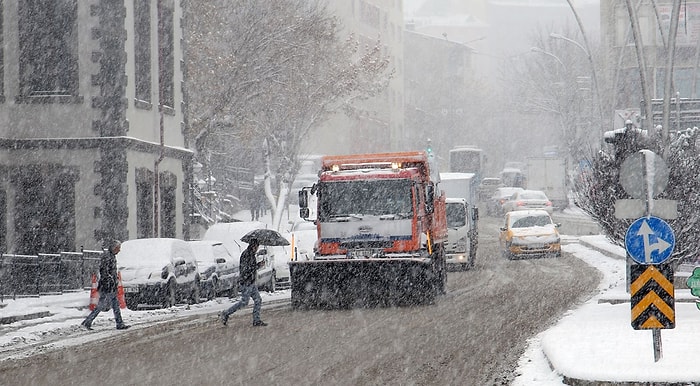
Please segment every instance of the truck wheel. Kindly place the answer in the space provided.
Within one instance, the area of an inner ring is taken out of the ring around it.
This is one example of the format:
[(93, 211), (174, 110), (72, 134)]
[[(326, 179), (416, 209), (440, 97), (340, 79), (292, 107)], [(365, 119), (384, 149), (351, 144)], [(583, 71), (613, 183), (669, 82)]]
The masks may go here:
[(446, 282), (447, 272), (446, 257), (444, 251), (443, 245), (437, 245), (433, 256), (434, 262), (435, 281), (433, 286), (435, 295), (446, 294)]

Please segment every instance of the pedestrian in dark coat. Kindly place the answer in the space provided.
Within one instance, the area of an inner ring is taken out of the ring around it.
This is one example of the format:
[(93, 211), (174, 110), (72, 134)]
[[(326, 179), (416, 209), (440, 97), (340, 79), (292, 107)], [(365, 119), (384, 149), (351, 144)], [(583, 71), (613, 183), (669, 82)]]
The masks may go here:
[(240, 274), (239, 278), (241, 291), (241, 299), (230, 308), (222, 312), (220, 318), (223, 324), (226, 326), (229, 316), (239, 309), (248, 305), (251, 296), (254, 302), (253, 309), (253, 326), (266, 326), (267, 324), (260, 319), (260, 312), (262, 300), (259, 293), (256, 282), (257, 270), (260, 266), (257, 262), (256, 256), (259, 245), (258, 239), (251, 239), (248, 246), (241, 255), (240, 260)]
[(98, 289), (100, 296), (97, 306), (94, 309), (81, 324), (85, 329), (92, 330), (91, 324), (97, 316), (107, 305), (111, 305), (113, 311), (117, 330), (129, 329), (130, 326), (123, 323), (117, 294), (118, 286), (117, 263), (116, 256), (119, 252), (121, 247), (121, 242), (115, 239), (101, 256), (99, 272), (100, 276), (98, 284)]
[(248, 198), (251, 214), (251, 220), (256, 221), (260, 218), (261, 214), (261, 206), (262, 200), (260, 196), (259, 197), (260, 192), (257, 184), (255, 184), (252, 190), (248, 193)]

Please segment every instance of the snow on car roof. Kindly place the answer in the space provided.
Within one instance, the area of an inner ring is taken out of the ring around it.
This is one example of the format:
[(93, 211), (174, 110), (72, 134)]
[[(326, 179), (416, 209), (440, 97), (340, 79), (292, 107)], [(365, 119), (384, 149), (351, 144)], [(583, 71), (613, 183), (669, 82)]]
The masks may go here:
[(544, 210), (538, 209), (534, 209), (530, 210), (526, 210), (514, 211), (508, 212), (510, 218), (513, 219), (517, 219), (525, 217), (536, 216), (545, 216), (550, 217), (548, 213)]
[(135, 239), (124, 241), (121, 245), (121, 249), (117, 256), (119, 265), (134, 266), (155, 265), (159, 265), (170, 262), (171, 258), (171, 251), (175, 248), (189, 248), (183, 240), (168, 238), (146, 238), (144, 239)]

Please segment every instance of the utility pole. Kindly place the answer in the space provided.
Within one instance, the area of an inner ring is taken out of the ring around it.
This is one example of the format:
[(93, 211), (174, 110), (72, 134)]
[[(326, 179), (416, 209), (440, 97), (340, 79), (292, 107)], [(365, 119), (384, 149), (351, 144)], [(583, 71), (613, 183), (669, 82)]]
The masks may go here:
[[(585, 47), (581, 47), (586, 53), (591, 69), (591, 74), (593, 83), (597, 96), (600, 121), (601, 131), (601, 144), (602, 142), (602, 136), (605, 131), (605, 122), (603, 108), (602, 96), (600, 92), (595, 64), (592, 58), (591, 49), (583, 23), (574, 7), (572, 0), (566, 0), (575, 18), (583, 39)], [(578, 43), (573, 41), (571, 42)]]
[[(674, 0), (671, 16), (668, 43), (666, 70), (664, 88), (664, 92), (662, 133), (662, 139), (663, 151), (662, 156), (667, 158), (670, 144), (669, 141), (670, 119), (670, 103), (672, 90), (673, 72), (676, 36), (678, 27), (678, 21), (680, 9), (680, 0)], [(680, 107), (680, 99), (676, 102)]]
[(636, 10), (631, 0), (625, 0), (627, 7), (631, 23), (637, 58), (639, 68), (642, 92), (644, 101), (644, 111), (642, 112), (645, 117), (643, 121), (645, 125), (652, 119), (651, 94), (648, 88), (647, 77), (647, 68), (644, 53), (640, 27), (638, 22)]

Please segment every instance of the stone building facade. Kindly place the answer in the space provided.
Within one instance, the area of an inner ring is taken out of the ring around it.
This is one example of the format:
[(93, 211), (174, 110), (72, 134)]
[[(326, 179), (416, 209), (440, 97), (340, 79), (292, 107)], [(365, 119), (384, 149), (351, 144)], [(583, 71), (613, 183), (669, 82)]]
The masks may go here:
[(185, 133), (186, 121), (183, 84), (182, 9), (179, 0), (11, 0), (0, 3), (0, 63), (0, 253), (30, 254), (101, 248), (108, 239), (127, 239), (157, 236), (187, 238), (192, 154), (187, 148)]

